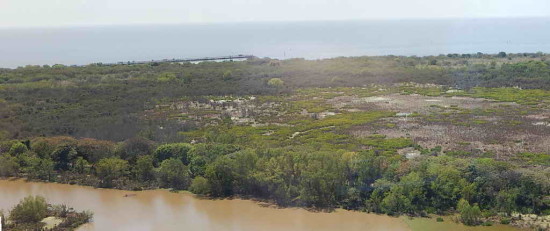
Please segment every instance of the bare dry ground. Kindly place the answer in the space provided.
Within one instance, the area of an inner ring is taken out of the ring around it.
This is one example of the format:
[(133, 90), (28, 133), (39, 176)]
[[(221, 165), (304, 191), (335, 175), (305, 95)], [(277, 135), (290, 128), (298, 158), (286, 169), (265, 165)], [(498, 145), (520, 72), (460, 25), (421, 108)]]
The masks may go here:
[(405, 137), (412, 139), (416, 143), (426, 148), (442, 147), (443, 151), (447, 150), (462, 151), (476, 155), (492, 155), (498, 159), (508, 159), (518, 153), (530, 152), (535, 153), (550, 153), (550, 111), (542, 109), (536, 109), (515, 103), (497, 102), (485, 99), (462, 97), (433, 97), (413, 94), (411, 95), (389, 94), (377, 96), (361, 98), (351, 96), (344, 96), (334, 98), (328, 101), (336, 108), (354, 111), (379, 110), (386, 110), (398, 112), (395, 117), (385, 118), (382, 122), (354, 128), (351, 132), (356, 136), (363, 137), (375, 134), (381, 134), (390, 138)]
[[(218, 124), (225, 118), (231, 119), (235, 125), (261, 126), (267, 124), (283, 126), (291, 126), (288, 122), (293, 119), (309, 117), (322, 120), (322, 119), (346, 112), (391, 111), (395, 116), (384, 118), (376, 122), (349, 128), (348, 133), (358, 137), (368, 137), (374, 135), (383, 135), (388, 138), (408, 138), (422, 147), (430, 149), (440, 147), (442, 151), (448, 154), (464, 156), (482, 156), (505, 160), (516, 158), (518, 153), (543, 153), (550, 154), (550, 107), (524, 105), (511, 102), (500, 102), (488, 99), (453, 96), (432, 96), (397, 93), (383, 89), (371, 91), (368, 89), (354, 92), (323, 91), (302, 95), (281, 96), (278, 101), (259, 101), (255, 96), (239, 98), (214, 99), (205, 99), (201, 101), (179, 101), (155, 108), (145, 115), (151, 117), (159, 116), (176, 119), (182, 123), (195, 123), (204, 126), (210, 124)], [(335, 97), (325, 97), (332, 94)], [(413, 154), (411, 151), (403, 154)]]

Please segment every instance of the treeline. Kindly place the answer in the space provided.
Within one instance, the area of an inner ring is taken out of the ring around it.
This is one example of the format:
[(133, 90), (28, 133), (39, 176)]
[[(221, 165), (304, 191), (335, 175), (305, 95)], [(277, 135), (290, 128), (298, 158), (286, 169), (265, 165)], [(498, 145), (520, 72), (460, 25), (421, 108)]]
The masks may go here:
[(233, 144), (211, 143), (194, 144), (180, 143), (156, 145), (148, 140), (137, 138), (118, 143), (88, 139), (79, 140), (67, 137), (36, 138), (31, 141), (15, 141), (5, 142), (1, 144), (0, 176), (23, 176), (33, 179), (119, 188), (142, 189), (160, 187), (191, 191), (198, 194), (216, 197), (243, 196), (268, 200), (282, 206), (304, 206), (322, 209), (342, 208), (381, 213), (423, 215), (429, 213), (444, 213), (458, 211), (471, 213), (476, 216), (468, 218), (474, 223), (481, 220), (482, 216), (491, 216), (498, 213), (509, 214), (513, 212), (545, 214), (550, 213), (550, 172), (543, 167), (521, 168), (512, 164), (488, 159), (460, 159), (443, 155), (436, 149), (423, 151), (421, 157), (410, 160), (394, 152), (381, 149), (369, 149), (355, 152), (323, 148), (315, 145), (290, 146), (278, 148), (247, 148)]
[[(210, 95), (272, 95), (289, 93), (298, 88), (317, 87), (362, 86), (370, 84), (390, 84), (406, 82), (432, 83), (464, 88), (479, 86), (495, 87), (504, 86), (550, 89), (550, 69), (548, 55), (540, 53), (528, 54), (504, 54), (495, 55), (477, 54), (454, 54), (437, 56), (413, 57), (392, 56), (340, 58), (317, 60), (294, 59), (286, 60), (261, 59), (257, 58), (241, 62), (205, 62), (197, 64), (186, 63), (103, 66), (97, 64), (79, 67), (58, 65), (50, 66), (30, 66), (13, 69), (0, 69), (0, 139), (11, 139), (38, 136), (66, 135), (120, 141), (139, 135), (162, 142), (173, 142), (178, 140), (177, 132), (193, 129), (192, 125), (183, 125), (171, 120), (156, 121), (143, 116), (144, 111), (152, 109), (161, 102)], [(281, 79), (281, 85), (268, 84), (270, 79)], [(159, 125), (165, 129), (159, 130)]]

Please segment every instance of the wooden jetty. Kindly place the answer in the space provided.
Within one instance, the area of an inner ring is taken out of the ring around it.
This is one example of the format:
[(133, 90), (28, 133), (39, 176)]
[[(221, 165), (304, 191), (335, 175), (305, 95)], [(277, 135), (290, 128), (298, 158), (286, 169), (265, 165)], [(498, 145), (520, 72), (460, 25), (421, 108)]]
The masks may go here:
[(192, 62), (211, 61), (230, 60), (228, 61), (239, 60), (243, 60), (255, 57), (256, 56), (250, 55), (246, 55), (238, 54), (240, 55), (230, 56), (207, 57), (200, 58), (196, 58), (176, 59), (164, 59), (160, 60), (142, 61), (129, 61), (125, 62), (107, 63), (94, 63), (96, 64), (105, 66), (124, 65), (144, 64), (157, 63), (179, 63)]

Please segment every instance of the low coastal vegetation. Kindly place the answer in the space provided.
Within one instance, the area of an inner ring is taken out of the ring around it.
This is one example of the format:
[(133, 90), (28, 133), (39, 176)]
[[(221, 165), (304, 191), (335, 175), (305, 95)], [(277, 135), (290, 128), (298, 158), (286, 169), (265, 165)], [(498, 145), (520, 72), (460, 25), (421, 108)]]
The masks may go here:
[(497, 222), (526, 227), (547, 228), (550, 221), (550, 116), (550, 69), (545, 53), (492, 55), (474, 54), (422, 57), (399, 57), (395, 56), (344, 58), (311, 61), (298, 59), (287, 60), (253, 59), (241, 62), (164, 64), (70, 67), (63, 66), (41, 67), (32, 66), (0, 71), (0, 176), (110, 188), (137, 190), (164, 188), (189, 191), (208, 197), (239, 197), (260, 199), (282, 206), (301, 206), (319, 210), (341, 208), (394, 215), (429, 216), (433, 214), (459, 216), (456, 220), (468, 225), (486, 225)]
[[(205, 62), (197, 64), (187, 63), (103, 66), (99, 64), (78, 67), (60, 65), (46, 66), (29, 66), (12, 69), (0, 69), (0, 138), (22, 138), (39, 135), (49, 136), (62, 135), (120, 141), (140, 135), (146, 135), (155, 140), (166, 142), (178, 141), (177, 133), (182, 130), (191, 130), (195, 128), (191, 123), (183, 125), (172, 121), (152, 121), (142, 117), (144, 112), (173, 99), (194, 98), (202, 99), (207, 96), (235, 96), (258, 95), (267, 97), (299, 91), (303, 88), (322, 87), (361, 87), (373, 84), (392, 84), (410, 82), (425, 84), (434, 84), (463, 89), (478, 87), (519, 87), (525, 89), (550, 89), (550, 60), (545, 53), (530, 53), (493, 55), (479, 54), (453, 54), (437, 56), (417, 57), (392, 56), (339, 58), (316, 60), (293, 59), (285, 60), (262, 59), (256, 58), (241, 62)], [(309, 101), (301, 101), (305, 104), (321, 106)]]
[(48, 204), (44, 198), (40, 196), (29, 196), (24, 198), (7, 213), (1, 212), (0, 210), (0, 216), (2, 219), (2, 224), (3, 230), (10, 231), (38, 230), (67, 231), (74, 230), (80, 226), (91, 221), (93, 216), (91, 212), (87, 211), (82, 212), (78, 212), (64, 205), (54, 205)]

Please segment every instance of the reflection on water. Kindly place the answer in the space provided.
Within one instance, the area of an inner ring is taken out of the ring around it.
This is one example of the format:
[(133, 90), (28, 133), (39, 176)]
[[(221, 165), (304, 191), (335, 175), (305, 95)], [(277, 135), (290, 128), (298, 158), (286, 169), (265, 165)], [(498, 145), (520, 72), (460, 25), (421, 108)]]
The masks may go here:
[[(402, 219), (379, 215), (339, 210), (332, 213), (316, 213), (297, 208), (283, 209), (278, 209), (263, 207), (252, 201), (235, 199), (231, 200), (214, 200), (198, 199), (187, 193), (173, 193), (163, 190), (133, 192), (105, 189), (96, 189), (89, 187), (47, 183), (30, 183), (20, 180), (14, 181), (0, 180), (0, 209), (6, 210), (12, 208), (19, 200), (28, 195), (43, 195), (51, 204), (66, 204), (78, 210), (91, 210), (94, 214), (94, 222), (80, 228), (79, 230), (130, 230), (134, 231), (147, 230), (210, 230), (214, 231), (233, 230), (356, 230), (370, 230), (374, 231), (389, 230), (409, 230), (408, 226)], [(136, 194), (136, 196), (123, 197), (127, 194)]]

